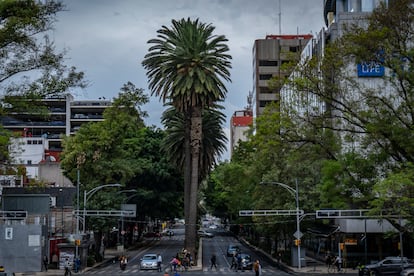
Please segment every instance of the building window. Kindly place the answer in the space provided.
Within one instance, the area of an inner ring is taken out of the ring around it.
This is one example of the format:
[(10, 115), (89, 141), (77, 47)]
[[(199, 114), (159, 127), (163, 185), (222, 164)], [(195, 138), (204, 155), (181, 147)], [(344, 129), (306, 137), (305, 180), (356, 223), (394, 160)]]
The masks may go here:
[(274, 60), (259, 60), (259, 66), (278, 66), (278, 61)]
[(263, 94), (269, 94), (273, 92), (268, 88), (270, 87), (260, 87), (260, 92), (258, 93)]
[(290, 46), (289, 49), (290, 52), (298, 52), (299, 48), (298, 46)]
[(268, 80), (272, 78), (272, 74), (260, 74), (259, 77), (260, 80)]
[(275, 101), (260, 101), (259, 104), (260, 107), (264, 107), (269, 104)]

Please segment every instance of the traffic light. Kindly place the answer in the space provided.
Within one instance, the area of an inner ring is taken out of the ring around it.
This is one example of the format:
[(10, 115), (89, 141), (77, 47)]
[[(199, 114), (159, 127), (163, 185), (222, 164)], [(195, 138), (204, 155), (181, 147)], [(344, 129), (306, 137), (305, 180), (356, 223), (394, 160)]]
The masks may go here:
[(75, 245), (78, 246), (80, 246), (81, 242), (81, 240), (80, 239), (76, 239), (75, 241)]
[(295, 239), (294, 243), (295, 241), (295, 246), (300, 246), (301, 242), (301, 240), (299, 239)]

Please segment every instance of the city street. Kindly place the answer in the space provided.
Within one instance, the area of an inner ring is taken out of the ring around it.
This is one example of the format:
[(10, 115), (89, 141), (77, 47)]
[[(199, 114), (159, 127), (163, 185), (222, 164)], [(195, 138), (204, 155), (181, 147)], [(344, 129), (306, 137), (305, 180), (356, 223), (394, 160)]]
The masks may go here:
[[(84, 275), (164, 275), (166, 270), (170, 275), (174, 275), (169, 264), (170, 260), (181, 250), (184, 238), (184, 230), (182, 226), (177, 226), (174, 230), (175, 235), (171, 237), (165, 237), (148, 247), (126, 252), (129, 258), (127, 268), (123, 271), (120, 270), (119, 263), (108, 262), (99, 266), (89, 269), (81, 274)], [(178, 274), (190, 276), (195, 275), (254, 275), (254, 271), (235, 271), (230, 269), (231, 263), (231, 258), (226, 256), (226, 250), (229, 243), (239, 245), (243, 253), (251, 254), (253, 261), (257, 258), (254, 252), (244, 246), (233, 237), (223, 230), (208, 230), (216, 235), (214, 238), (202, 238), (202, 264), (187, 271), (179, 271)], [(146, 253), (152, 253), (159, 254), (163, 257), (162, 272), (154, 270), (147, 271), (145, 270), (140, 270), (139, 265), (140, 258)], [(288, 273), (281, 271), (277, 268), (263, 261), (262, 275), (289, 275)], [(217, 268), (210, 269), (210, 258), (213, 253), (217, 256)]]

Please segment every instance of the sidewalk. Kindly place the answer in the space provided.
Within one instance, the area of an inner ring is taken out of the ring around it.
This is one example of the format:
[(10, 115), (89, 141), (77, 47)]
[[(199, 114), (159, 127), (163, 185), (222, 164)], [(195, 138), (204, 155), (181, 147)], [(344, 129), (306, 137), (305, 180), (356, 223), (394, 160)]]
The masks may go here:
[(319, 261), (308, 258), (304, 258), (306, 259), (307, 266), (300, 268), (294, 267), (290, 267), (286, 265), (283, 265), (285, 270), (295, 275), (354, 275), (358, 275), (358, 270), (350, 268), (344, 269), (338, 273), (334, 268), (332, 272), (328, 272), (328, 270), (327, 266), (323, 263)]
[[(93, 268), (108, 262), (112, 262), (115, 259), (120, 255), (120, 252), (115, 248), (106, 248), (105, 253), (104, 260), (100, 262), (95, 263), (93, 266), (89, 267), (84, 267), (80, 272), (84, 272), (89, 270)], [(16, 273), (13, 275), (18, 276), (61, 276), (64, 274), (64, 270), (56, 269), (48, 269), (48, 271), (34, 272), (26, 272)], [(153, 239), (144, 239), (138, 243), (135, 247), (140, 247), (144, 245), (147, 245), (151, 243), (157, 241)], [(72, 275), (74, 276), (78, 274), (72, 271)]]
[(335, 271), (337, 270), (330, 271), (328, 274), (328, 269), (325, 263), (319, 260), (306, 256), (305, 259), (306, 266), (300, 268), (296, 267), (289, 266), (284, 263), (278, 263), (278, 261), (269, 254), (258, 248), (252, 245), (247, 241), (243, 239), (240, 240), (254, 250), (268, 259), (272, 261), (274, 265), (279, 265), (280, 269), (281, 269), (291, 274), (296, 275), (308, 275), (306, 276), (315, 275), (354, 275), (354, 276), (358, 275), (358, 270), (350, 268), (345, 269), (340, 272)]

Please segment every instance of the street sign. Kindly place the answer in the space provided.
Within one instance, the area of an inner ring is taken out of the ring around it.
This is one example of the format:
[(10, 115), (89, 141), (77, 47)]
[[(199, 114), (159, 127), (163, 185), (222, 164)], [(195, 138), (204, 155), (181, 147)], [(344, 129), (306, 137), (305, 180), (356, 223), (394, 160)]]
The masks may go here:
[(296, 231), (293, 235), (296, 239), (300, 240), (303, 235), (303, 233), (299, 231)]
[(299, 215), (303, 215), (305, 211), (301, 210), (242, 210), (240, 211), (239, 212), (239, 216), (272, 216), (279, 215), (284, 216)]
[(326, 209), (324, 210), (317, 210), (316, 213), (316, 218), (360, 218), (367, 217), (369, 210), (367, 209), (358, 209), (342, 210), (330, 209)]

